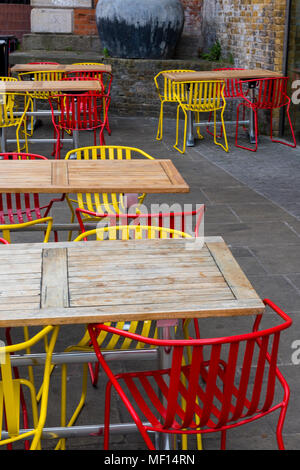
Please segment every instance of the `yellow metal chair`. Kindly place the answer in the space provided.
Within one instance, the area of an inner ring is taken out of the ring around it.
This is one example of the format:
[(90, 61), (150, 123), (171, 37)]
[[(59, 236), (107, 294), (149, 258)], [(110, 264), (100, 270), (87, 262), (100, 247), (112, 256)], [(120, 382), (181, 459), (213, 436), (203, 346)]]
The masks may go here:
[[(52, 71), (47, 70), (47, 63), (45, 63), (45, 70), (43, 71), (19, 72), (18, 76), (19, 80), (42, 81), (53, 81), (60, 80), (63, 78), (64, 70), (58, 70)], [(33, 100), (33, 107), (34, 111), (37, 111), (37, 100), (48, 100), (50, 96), (56, 93), (51, 92), (47, 91), (34, 91), (29, 93), (28, 93)], [(32, 136), (34, 128), (35, 119), (32, 115), (30, 126), (28, 126), (29, 131)]]
[[(44, 71), (19, 72), (18, 76), (20, 80), (41, 81), (53, 81), (62, 80), (64, 72), (63, 70), (48, 71), (46, 70)], [(53, 93), (48, 91), (34, 91), (29, 93), (33, 99), (45, 100), (49, 98)], [(57, 94), (57, 92), (54, 93)]]
[(18, 81), (16, 78), (12, 77), (4, 76), (0, 76), (0, 81)]
[[(116, 226), (107, 226), (85, 232), (79, 235), (74, 241), (77, 242), (91, 238), (95, 238), (100, 241), (107, 240), (119, 240), (121, 244), (122, 241), (131, 239), (176, 238), (192, 238), (189, 234), (181, 231), (162, 227), (138, 225), (120, 225)], [(83, 368), (82, 385), (82, 391), (79, 403), (68, 424), (66, 424), (67, 377), (67, 364), (62, 365), (61, 421), (61, 426), (73, 426), (85, 403), (87, 392), (88, 367), (90, 368), (93, 384), (97, 384), (98, 370), (98, 361), (93, 371), (91, 365), (84, 364)], [(125, 329), (133, 333), (143, 332), (142, 335), (146, 337), (157, 337), (156, 323), (149, 321), (137, 321), (127, 322), (122, 321), (114, 323), (115, 328)], [(132, 345), (132, 340), (128, 339), (122, 341), (115, 335), (111, 335), (104, 332), (98, 336), (98, 344), (105, 350), (121, 349), (122, 350), (130, 349)], [(90, 352), (93, 350), (91, 346), (89, 334), (87, 330), (79, 342), (75, 345), (68, 347), (66, 351), (85, 351)], [(61, 449), (65, 449), (65, 439), (60, 439), (55, 450)], [(148, 347), (143, 343), (137, 343), (134, 348), (139, 349)]]
[[(7, 131), (8, 128), (15, 127), (16, 129), (17, 151), (18, 153), (25, 149), (25, 152), (28, 153), (28, 143), (27, 138), (29, 134), (28, 134), (26, 126), (27, 119), (26, 115), (27, 111), (33, 111), (33, 103), (32, 99), (28, 94), (24, 93), (13, 93), (5, 92), (5, 89), (1, 87), (0, 90), (0, 129)], [(24, 133), (24, 138), (25, 142), (24, 147), (21, 147), (20, 142), (20, 132)]]
[[(71, 211), (71, 223), (74, 222), (75, 215), (74, 208), (86, 209), (95, 212), (113, 214), (123, 213), (127, 211), (128, 207), (128, 201), (124, 194), (118, 193), (77, 193), (76, 199), (73, 199), (68, 196), (66, 198)], [(129, 160), (136, 158), (140, 158), (155, 159), (145, 152), (137, 148), (122, 146), (92, 146), (70, 150), (64, 159), (91, 160), (102, 159), (117, 160), (115, 159), (122, 160), (124, 159)], [(136, 197), (135, 201), (138, 205), (142, 204), (145, 198), (146, 194), (142, 194)], [(87, 215), (84, 218), (85, 221), (91, 221), (96, 220)]]
[[(0, 347), (0, 366), (1, 370), (0, 393), (0, 446), (6, 445), (11, 449), (12, 443), (23, 440), (26, 448), (24, 449), (37, 450), (41, 449), (41, 437), (43, 428), (46, 420), (50, 379), (52, 354), (56, 343), (59, 327), (47, 326), (25, 342)], [(46, 354), (46, 358), (43, 372), (41, 390), (42, 390), (40, 406), (38, 408), (35, 385), (31, 381), (26, 378), (20, 377), (19, 369), (12, 368), (11, 355), (29, 349), (51, 333), (51, 336)], [(29, 389), (32, 422), (29, 427), (27, 423), (28, 413), (28, 404), (26, 398), (25, 389)], [(24, 433), (19, 431), (23, 428), (20, 424), (20, 415), (23, 410), (23, 421), (25, 421), (25, 428), (23, 422), (23, 427)], [(6, 435), (1, 439), (1, 433), (6, 431)], [(6, 423), (3, 427), (3, 421)]]
[(158, 127), (156, 139), (161, 140), (163, 136), (163, 113), (164, 103), (168, 102), (177, 103), (178, 101), (177, 96), (181, 96), (180, 97), (183, 103), (187, 100), (187, 88), (186, 84), (176, 83), (173, 82), (166, 77), (163, 76), (164, 73), (170, 73), (177, 72), (175, 73), (188, 72), (194, 72), (194, 70), (180, 69), (178, 70), (165, 70), (158, 73), (154, 78), (156, 89), (161, 103), (160, 106), (160, 110)]
[[(187, 112), (192, 112), (196, 114), (196, 119), (198, 122), (200, 113), (214, 113), (214, 143), (219, 146), (221, 146), (227, 153), (228, 149), (228, 144), (223, 115), (226, 107), (226, 101), (224, 95), (225, 82), (221, 80), (214, 80), (212, 81), (192, 81), (181, 83), (188, 87), (188, 97), (186, 101), (182, 99), (181, 95), (178, 92), (176, 95), (178, 104), (177, 109), (176, 136), (176, 141), (174, 147), (177, 150), (181, 153), (184, 153), (186, 148), (187, 120)], [(180, 109), (184, 114), (184, 129), (183, 146), (180, 150), (178, 146), (179, 120)], [(221, 122), (224, 140), (224, 145), (217, 141), (216, 119), (217, 111), (221, 111)]]

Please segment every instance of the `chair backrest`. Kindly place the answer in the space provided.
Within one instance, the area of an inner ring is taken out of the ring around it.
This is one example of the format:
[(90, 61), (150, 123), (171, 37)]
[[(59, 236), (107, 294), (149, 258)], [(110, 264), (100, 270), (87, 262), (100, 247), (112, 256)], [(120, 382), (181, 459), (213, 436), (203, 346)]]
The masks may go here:
[(241, 83), (248, 83), (249, 88), (254, 87), (255, 93), (255, 98), (254, 103), (255, 107), (262, 109), (272, 109), (281, 107), (289, 103), (290, 100), (286, 93), (287, 93), (287, 89), (288, 77), (279, 77), (274, 78), (267, 78), (252, 80), (245, 81), (241, 81)]
[[(24, 223), (22, 222), (33, 220), (33, 218), (41, 218), (39, 199), (39, 194), (37, 193), (32, 194), (26, 193), (0, 193), (0, 224), (7, 224)], [(0, 160), (34, 160), (38, 159), (47, 160), (47, 158), (42, 155), (12, 152), (10, 153), (0, 153)]]
[[(24, 93), (17, 93), (3, 92), (2, 93), (0, 89), (0, 127), (5, 127), (14, 126), (24, 119), (25, 114), (31, 105), (32, 101), (30, 96)], [(22, 112), (22, 115), (15, 113)]]
[(134, 147), (125, 146), (109, 145), (103, 146), (93, 146), (83, 147), (71, 150), (66, 155), (65, 160), (70, 158), (80, 160), (95, 160), (99, 159), (104, 160), (129, 160), (142, 157), (143, 158), (154, 159), (154, 158), (142, 150)]
[[(88, 93), (64, 94), (58, 94), (48, 97), (52, 112), (52, 120), (60, 129), (73, 130), (89, 130), (101, 127), (105, 121), (102, 114), (103, 106), (102, 96), (99, 92), (89, 91)], [(59, 109), (59, 115), (57, 118), (53, 112)]]
[(16, 78), (7, 76), (0, 76), (0, 81), (18, 81)]
[(168, 234), (169, 238), (173, 238), (172, 230), (174, 230), (187, 233), (191, 236), (196, 237), (200, 237), (200, 227), (203, 220), (205, 209), (205, 205), (201, 204), (200, 207), (195, 210), (180, 212), (175, 211), (171, 212), (150, 213), (144, 214), (139, 212), (134, 214), (129, 213), (123, 214), (115, 214), (111, 215), (106, 213), (98, 213), (87, 210), (86, 209), (76, 208), (76, 214), (83, 234), (86, 230), (81, 216), (87, 217), (88, 216), (95, 219), (99, 219), (100, 223), (100, 226), (111, 226), (115, 227), (119, 225), (135, 225), (160, 227), (164, 227), (171, 230)]
[[(225, 98), (236, 98), (241, 97), (241, 86), (240, 79), (233, 78), (231, 79), (225, 79), (225, 81), (224, 94)], [(243, 68), (228, 67), (226, 68), (217, 68), (213, 69), (216, 71), (237, 70), (246, 70)]]
[(209, 81), (186, 82), (189, 86), (189, 92), (187, 102), (183, 104), (190, 108), (196, 107), (200, 111), (205, 111), (209, 112), (220, 108), (224, 102), (224, 96), (223, 91), (225, 86), (225, 82), (221, 80), (213, 80)]
[(95, 236), (97, 240), (128, 240), (132, 239), (139, 240), (144, 239), (187, 238), (191, 238), (191, 235), (177, 230), (163, 227), (159, 227), (142, 225), (119, 225), (117, 226), (110, 226), (102, 227), (85, 232), (79, 235), (74, 241), (81, 241), (90, 237)]
[[(153, 159), (150, 155), (140, 149), (124, 146), (92, 146), (75, 149), (68, 152), (65, 158), (67, 159), (71, 158), (80, 160), (101, 159), (119, 160), (124, 159), (144, 158)], [(119, 193), (77, 193), (77, 200), (80, 208), (103, 213), (103, 212), (114, 213), (124, 212), (125, 208), (124, 205), (123, 196)]]
[(66, 79), (96, 79), (100, 81), (101, 87), (104, 93), (108, 96), (110, 95), (111, 87), (113, 76), (110, 72), (104, 71), (100, 69), (97, 71), (75, 71), (77, 70), (72, 71), (64, 72), (63, 78)]
[[(251, 416), (267, 413), (272, 407), (275, 391), (276, 377), (286, 388), (287, 386), (277, 368), (277, 361), (280, 333), (292, 324), (291, 319), (278, 307), (268, 300), (264, 302), (273, 309), (281, 323), (264, 330), (258, 330), (262, 315), (257, 316), (252, 332), (229, 337), (203, 339), (171, 340), (161, 340), (145, 338), (101, 324), (88, 326), (94, 347), (97, 351), (95, 339), (98, 333), (104, 331), (160, 347), (172, 349), (172, 360), (170, 369), (166, 371), (152, 371), (151, 375), (155, 378), (154, 383), (144, 375), (144, 382), (139, 382), (148, 396), (157, 398), (157, 384), (164, 393), (165, 403), (160, 407), (156, 407), (161, 413), (160, 420), (152, 415), (152, 420), (162, 429), (210, 428), (216, 430), (239, 420), (251, 420)], [(125, 380), (135, 397), (138, 406), (138, 398), (141, 388), (134, 390), (134, 374), (128, 375)], [(116, 380), (98, 350), (97, 356), (115, 385)], [(187, 348), (190, 353), (190, 361), (187, 362)]]
[(177, 101), (177, 96), (179, 96), (181, 100), (187, 100), (187, 95), (188, 89), (186, 84), (176, 83), (166, 77), (162, 76), (163, 73), (174, 73), (194, 72), (194, 70), (182, 69), (177, 69), (173, 70), (167, 70), (159, 72), (154, 78), (155, 84), (160, 97), (162, 99), (165, 101), (171, 101), (169, 102)]
[[(50, 81), (55, 81), (63, 79), (64, 70), (43, 70), (45, 71), (40, 71), (22, 72), (18, 74), (19, 80)], [(42, 91), (33, 91), (29, 93), (32, 98), (39, 99), (48, 99), (54, 92)]]

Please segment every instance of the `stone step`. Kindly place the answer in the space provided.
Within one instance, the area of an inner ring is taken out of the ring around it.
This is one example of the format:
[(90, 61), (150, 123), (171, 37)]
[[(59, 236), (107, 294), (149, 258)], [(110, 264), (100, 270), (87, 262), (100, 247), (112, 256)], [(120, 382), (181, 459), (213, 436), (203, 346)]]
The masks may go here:
[(38, 50), (49, 51), (50, 54), (53, 51), (63, 51), (67, 52), (82, 51), (89, 53), (95, 53), (103, 52), (101, 46), (100, 40), (98, 35), (80, 35), (70, 34), (40, 33), (33, 33), (29, 34), (25, 34), (22, 39), (22, 51), (26, 52), (27, 51)]

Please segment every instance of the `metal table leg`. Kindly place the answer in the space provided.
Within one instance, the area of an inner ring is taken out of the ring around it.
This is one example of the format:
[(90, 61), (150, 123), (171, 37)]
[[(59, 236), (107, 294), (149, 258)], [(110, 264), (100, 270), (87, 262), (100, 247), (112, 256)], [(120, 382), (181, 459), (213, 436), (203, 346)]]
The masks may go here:
[[(250, 115), (249, 138), (250, 143), (255, 144), (256, 140), (255, 133), (255, 117), (254, 112), (251, 107), (250, 111)], [(249, 88), (251, 100), (253, 103), (255, 99), (255, 94), (256, 82), (249, 82)]]
[[(157, 323), (158, 333), (158, 337), (165, 340), (174, 339), (175, 337), (175, 328), (178, 324), (178, 320), (174, 319), (170, 319), (166, 320), (158, 320)], [(174, 438), (171, 434), (161, 433), (156, 433), (155, 438), (156, 448), (160, 450), (174, 450)], [(172, 348), (160, 348), (158, 356), (159, 364), (159, 369), (167, 369), (171, 368), (172, 356)], [(162, 396), (161, 401), (165, 406), (165, 400)]]
[(187, 130), (187, 138), (186, 145), (189, 147), (191, 147), (195, 145), (195, 141), (193, 132), (193, 128), (194, 124), (193, 125), (194, 118), (193, 120), (193, 115), (192, 111), (188, 111)]

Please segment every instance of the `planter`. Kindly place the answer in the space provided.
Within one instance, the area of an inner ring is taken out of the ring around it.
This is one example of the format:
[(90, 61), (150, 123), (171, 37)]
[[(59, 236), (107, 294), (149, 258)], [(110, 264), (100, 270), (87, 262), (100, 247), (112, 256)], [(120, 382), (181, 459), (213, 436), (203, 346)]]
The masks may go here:
[(98, 0), (96, 11), (96, 22), (102, 46), (108, 53), (111, 57), (130, 58), (168, 59), (173, 57), (176, 45), (181, 35), (184, 23), (184, 12), (180, 0)]

